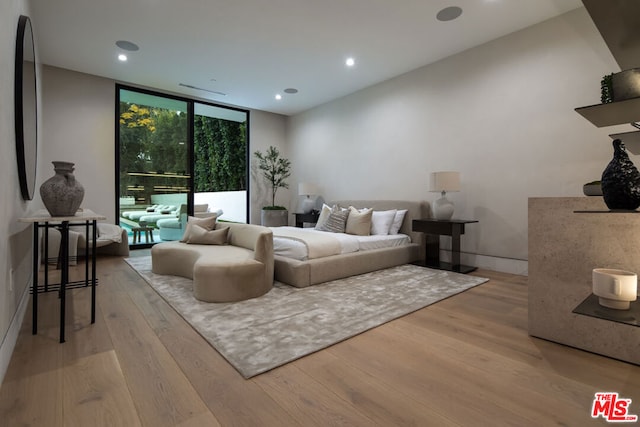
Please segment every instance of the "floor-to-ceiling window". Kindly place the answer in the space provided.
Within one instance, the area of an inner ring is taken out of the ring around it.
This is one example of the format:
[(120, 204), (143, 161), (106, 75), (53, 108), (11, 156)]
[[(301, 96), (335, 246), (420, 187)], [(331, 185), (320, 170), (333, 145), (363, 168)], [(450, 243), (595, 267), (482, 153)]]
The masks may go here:
[(199, 103), (194, 103), (194, 200), (195, 206), (201, 206), (207, 204), (211, 210), (224, 210), (223, 218), (228, 221), (247, 222), (247, 217), (248, 157), (247, 112)]
[(144, 247), (160, 241), (179, 240), (183, 234), (188, 215), (203, 217), (218, 213), (222, 220), (246, 222), (248, 215), (248, 196), (247, 192), (248, 172), (248, 112), (118, 85), (117, 90), (116, 174), (118, 193), (117, 213), (120, 225), (127, 230), (131, 247)]

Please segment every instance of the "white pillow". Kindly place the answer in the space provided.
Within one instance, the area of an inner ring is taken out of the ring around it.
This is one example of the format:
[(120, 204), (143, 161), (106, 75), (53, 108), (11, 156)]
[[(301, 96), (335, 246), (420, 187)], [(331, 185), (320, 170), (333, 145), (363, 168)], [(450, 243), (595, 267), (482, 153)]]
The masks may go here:
[(322, 208), (315, 226), (315, 229), (319, 229), (323, 227), (328, 219), (331, 212), (331, 207), (325, 204), (323, 204)]
[(405, 210), (398, 210), (397, 211), (390, 229), (388, 234), (393, 235), (398, 234), (399, 231), (402, 225), (405, 215), (407, 212), (406, 208)]
[(382, 211), (373, 211), (372, 218), (371, 235), (388, 235), (397, 211), (398, 210), (394, 210)]

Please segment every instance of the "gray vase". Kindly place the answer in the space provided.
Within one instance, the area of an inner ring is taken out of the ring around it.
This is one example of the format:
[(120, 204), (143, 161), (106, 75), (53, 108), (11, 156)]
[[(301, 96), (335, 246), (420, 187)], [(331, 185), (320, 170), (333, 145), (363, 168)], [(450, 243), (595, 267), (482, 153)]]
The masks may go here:
[(40, 194), (43, 202), (50, 215), (55, 217), (66, 216), (74, 216), (81, 204), (84, 196), (84, 188), (75, 178), (73, 173), (74, 169), (74, 163), (62, 161), (53, 161), (55, 175), (43, 183), (40, 188)]
[(261, 212), (261, 225), (268, 227), (288, 226), (288, 210), (275, 210), (263, 209)]

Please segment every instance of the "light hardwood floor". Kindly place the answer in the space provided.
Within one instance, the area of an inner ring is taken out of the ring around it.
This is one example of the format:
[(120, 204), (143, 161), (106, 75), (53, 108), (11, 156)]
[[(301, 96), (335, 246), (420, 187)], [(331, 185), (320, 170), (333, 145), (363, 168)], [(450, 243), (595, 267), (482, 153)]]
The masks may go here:
[(31, 336), (30, 310), (26, 316), (13, 357), (0, 392), (0, 425), (63, 426), (325, 426), (330, 425), (363, 426), (492, 426), (607, 425), (603, 419), (591, 420), (590, 413), (595, 392), (612, 391), (632, 400), (631, 412), (640, 415), (640, 367), (527, 336), (527, 286), (525, 277), (487, 271), (473, 273), (492, 279), (487, 283), (254, 378), (246, 381), (119, 257), (101, 257), (98, 263), (99, 277), (97, 323), (89, 325), (89, 290), (82, 289), (69, 292), (67, 343), (58, 344), (57, 318), (58, 301), (54, 293), (41, 296), (39, 334)]

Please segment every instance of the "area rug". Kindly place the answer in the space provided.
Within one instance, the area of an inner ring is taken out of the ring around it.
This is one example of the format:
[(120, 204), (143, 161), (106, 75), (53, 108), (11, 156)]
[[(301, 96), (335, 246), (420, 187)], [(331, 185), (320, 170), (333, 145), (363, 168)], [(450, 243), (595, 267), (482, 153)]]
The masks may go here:
[(489, 279), (409, 265), (405, 265), (304, 288), (297, 288), (276, 282), (274, 288), (262, 297), (235, 303), (207, 303), (196, 300), (192, 293), (192, 280), (180, 277), (151, 273), (151, 256), (127, 258), (127, 262), (201, 335), (247, 379), (329, 346), (387, 322), (483, 283)]

